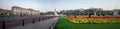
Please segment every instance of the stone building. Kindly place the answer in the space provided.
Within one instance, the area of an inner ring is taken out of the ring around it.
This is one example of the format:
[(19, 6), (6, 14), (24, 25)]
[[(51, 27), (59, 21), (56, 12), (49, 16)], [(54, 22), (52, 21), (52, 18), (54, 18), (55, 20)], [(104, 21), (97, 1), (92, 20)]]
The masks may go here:
[(17, 6), (13, 6), (12, 9), (13, 16), (14, 15), (20, 16), (24, 16), (35, 15), (39, 15), (39, 11), (28, 8), (22, 8)]
[(11, 14), (11, 10), (0, 9), (0, 16), (9, 16)]

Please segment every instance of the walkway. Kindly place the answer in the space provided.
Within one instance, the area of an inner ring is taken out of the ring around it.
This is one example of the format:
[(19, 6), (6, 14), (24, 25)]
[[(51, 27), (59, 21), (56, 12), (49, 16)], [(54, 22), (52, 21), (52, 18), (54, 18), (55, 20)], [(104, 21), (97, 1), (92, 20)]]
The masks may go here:
[(32, 24), (28, 24), (24, 26), (22, 26), (11, 28), (9, 29), (53, 29), (54, 24), (56, 24), (58, 19), (60, 18), (58, 17), (54, 18), (53, 18), (39, 22), (37, 22), (33, 24), (31, 23)]

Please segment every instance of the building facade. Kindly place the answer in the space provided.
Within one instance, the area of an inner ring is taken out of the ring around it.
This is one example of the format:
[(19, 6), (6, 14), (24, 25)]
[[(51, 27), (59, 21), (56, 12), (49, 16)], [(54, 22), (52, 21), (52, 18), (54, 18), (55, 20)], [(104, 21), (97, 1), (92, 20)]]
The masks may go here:
[(14, 6), (13, 5), (12, 10), (13, 15), (24, 16), (35, 15), (39, 15), (40, 12), (39, 11), (28, 8), (23, 8), (16, 6)]
[(11, 14), (11, 10), (8, 10), (0, 9), (0, 16), (9, 16)]

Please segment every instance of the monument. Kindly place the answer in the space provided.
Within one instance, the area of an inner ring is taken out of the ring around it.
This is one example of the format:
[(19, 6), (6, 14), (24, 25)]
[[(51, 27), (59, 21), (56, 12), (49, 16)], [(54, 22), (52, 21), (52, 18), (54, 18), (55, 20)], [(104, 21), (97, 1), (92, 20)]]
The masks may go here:
[(54, 9), (54, 15), (57, 16), (58, 16), (56, 9)]

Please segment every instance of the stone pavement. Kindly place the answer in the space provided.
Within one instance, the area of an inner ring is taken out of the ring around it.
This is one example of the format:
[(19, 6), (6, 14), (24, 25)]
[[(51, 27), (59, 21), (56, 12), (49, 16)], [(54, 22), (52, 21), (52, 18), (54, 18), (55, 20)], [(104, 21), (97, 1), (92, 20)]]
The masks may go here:
[(9, 29), (53, 29), (55, 24), (56, 24), (59, 18), (60, 17), (56, 17), (54, 18), (53, 18), (46, 20), (34, 23), (35, 24), (30, 23), (32, 24), (26, 24), (25, 26), (21, 26), (12, 28)]

